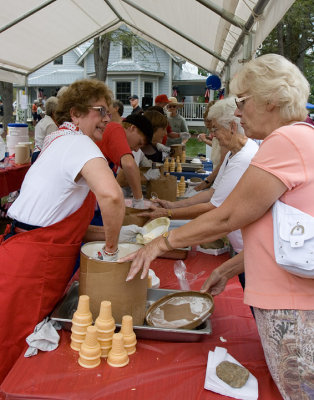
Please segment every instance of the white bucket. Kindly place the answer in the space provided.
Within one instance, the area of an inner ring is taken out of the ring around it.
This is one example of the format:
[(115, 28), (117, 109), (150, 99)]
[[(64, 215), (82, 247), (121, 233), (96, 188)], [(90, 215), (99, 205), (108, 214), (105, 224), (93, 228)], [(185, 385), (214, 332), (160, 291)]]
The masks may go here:
[(27, 124), (17, 123), (10, 123), (12, 124), (8, 124), (8, 126), (7, 131), (9, 136), (28, 136), (28, 126)]
[(29, 136), (11, 136), (7, 135), (6, 138), (6, 142), (8, 149), (9, 155), (11, 155), (15, 153), (15, 146), (20, 143), (23, 142), (29, 142)]

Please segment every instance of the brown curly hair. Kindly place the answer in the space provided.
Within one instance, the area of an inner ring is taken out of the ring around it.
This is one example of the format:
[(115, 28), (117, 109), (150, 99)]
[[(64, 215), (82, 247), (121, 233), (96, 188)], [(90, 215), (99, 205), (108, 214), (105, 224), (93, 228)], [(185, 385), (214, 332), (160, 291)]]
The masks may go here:
[(80, 114), (87, 114), (89, 111), (88, 107), (94, 102), (102, 98), (105, 98), (107, 105), (111, 105), (113, 96), (111, 91), (105, 83), (96, 79), (82, 79), (84, 80), (79, 80), (70, 85), (59, 98), (58, 106), (55, 115), (57, 124), (60, 125), (65, 122), (71, 120), (70, 110), (75, 109)]

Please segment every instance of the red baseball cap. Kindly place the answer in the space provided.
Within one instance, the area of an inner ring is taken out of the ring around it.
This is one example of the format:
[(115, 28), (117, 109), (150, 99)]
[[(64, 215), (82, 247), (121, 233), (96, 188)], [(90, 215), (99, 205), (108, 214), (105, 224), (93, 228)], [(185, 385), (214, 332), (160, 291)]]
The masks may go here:
[(163, 94), (156, 96), (155, 101), (155, 103), (169, 103), (171, 102), (168, 98), (166, 94)]

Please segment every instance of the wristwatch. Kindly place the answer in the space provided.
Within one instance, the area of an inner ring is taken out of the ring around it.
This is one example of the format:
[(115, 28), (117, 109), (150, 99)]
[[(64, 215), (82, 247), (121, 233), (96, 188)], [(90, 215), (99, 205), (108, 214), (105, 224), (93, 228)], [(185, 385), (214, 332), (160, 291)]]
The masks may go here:
[(172, 210), (171, 209), (167, 209), (167, 216), (170, 220), (172, 217)]
[(210, 183), (206, 177), (204, 180), (208, 185)]
[(169, 237), (169, 233), (168, 231), (164, 233), (163, 232), (162, 236), (164, 239), (166, 245), (168, 249), (169, 250), (171, 251), (175, 249), (170, 245), (168, 238)]

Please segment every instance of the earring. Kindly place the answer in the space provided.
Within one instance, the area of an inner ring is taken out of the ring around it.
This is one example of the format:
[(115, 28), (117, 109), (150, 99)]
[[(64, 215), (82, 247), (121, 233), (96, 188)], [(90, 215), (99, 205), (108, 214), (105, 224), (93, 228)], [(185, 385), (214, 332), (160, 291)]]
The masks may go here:
[(76, 126), (75, 131), (79, 131), (79, 123), (75, 124)]

